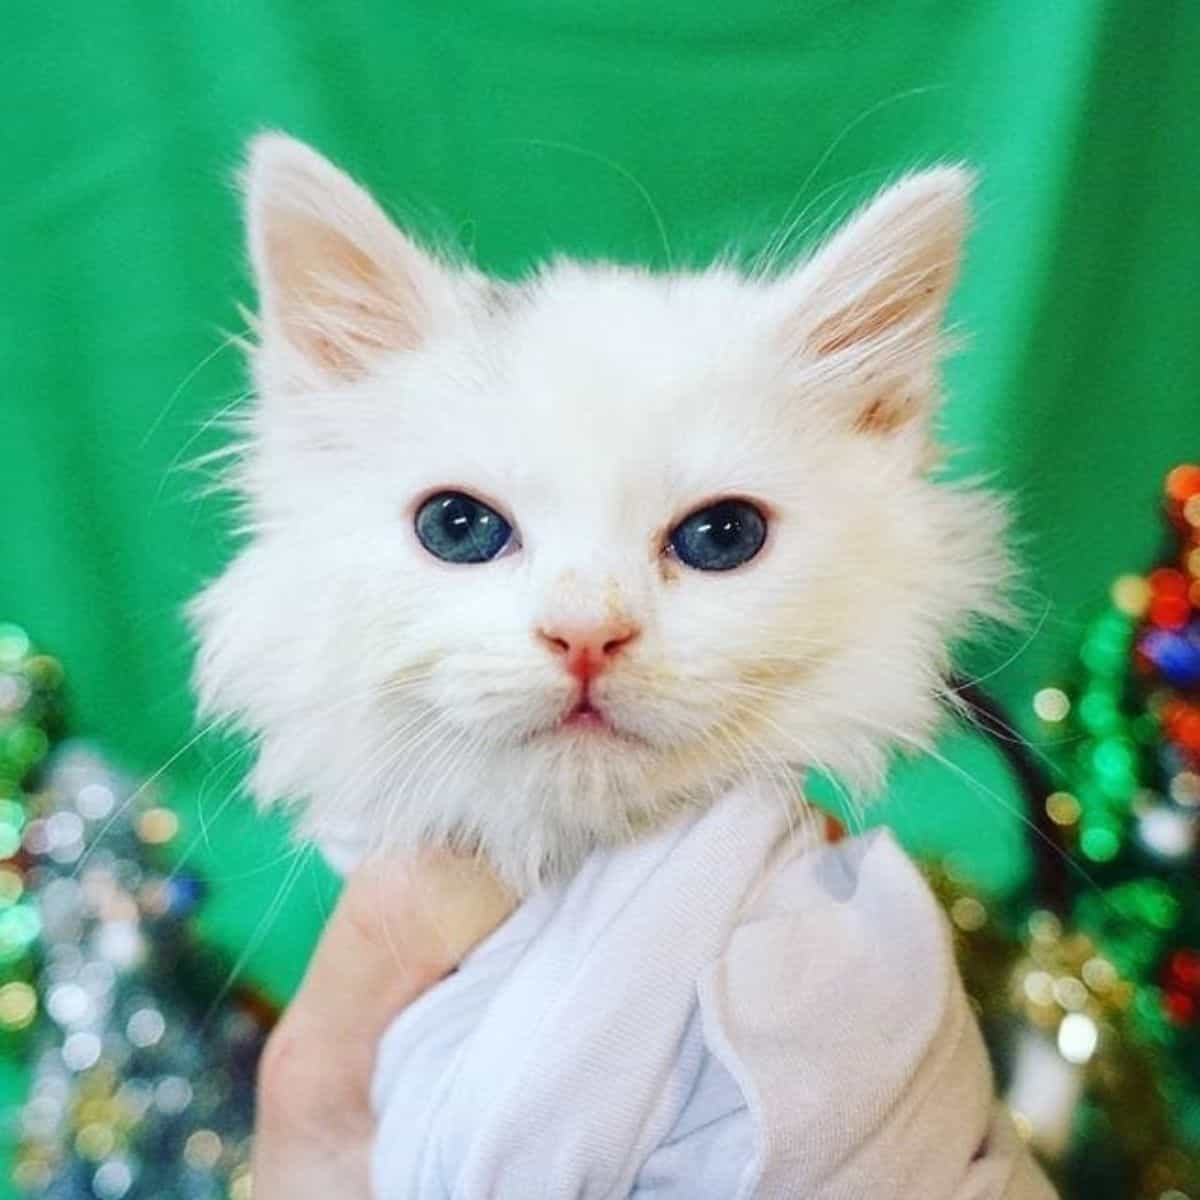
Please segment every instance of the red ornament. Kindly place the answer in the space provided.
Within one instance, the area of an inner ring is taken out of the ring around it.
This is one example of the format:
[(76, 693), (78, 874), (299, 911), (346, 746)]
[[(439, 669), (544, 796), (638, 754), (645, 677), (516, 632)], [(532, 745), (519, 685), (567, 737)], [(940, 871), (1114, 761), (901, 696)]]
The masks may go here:
[(1165, 491), (1168, 498), (1181, 506), (1192, 496), (1200, 493), (1200, 465), (1184, 464), (1172, 469), (1166, 478)]
[(1175, 739), (1186, 749), (1194, 753), (1200, 753), (1200, 710), (1189, 706), (1189, 709), (1180, 720)]
[(1150, 603), (1148, 614), (1150, 622), (1158, 628), (1172, 631), (1184, 628), (1188, 622), (1191, 614), (1191, 608), (1185, 587), (1183, 595), (1167, 594), (1157, 595)]
[(1181, 948), (1172, 953), (1165, 964), (1162, 975), (1163, 990), (1162, 1001), (1164, 1012), (1175, 1023), (1182, 1026), (1189, 1026), (1195, 1023), (1200, 1012), (1200, 952), (1192, 948)]
[(1160, 567), (1151, 572), (1147, 578), (1147, 582), (1155, 598), (1172, 596), (1177, 597), (1185, 597), (1188, 590), (1188, 580), (1182, 572), (1176, 569), (1167, 567)]
[(1165, 972), (1165, 986), (1182, 990), (1200, 999), (1200, 951), (1190, 948), (1185, 948), (1174, 951), (1167, 962)]
[(1200, 753), (1200, 706), (1180, 700), (1171, 700), (1161, 709), (1161, 721), (1169, 739), (1192, 753)]
[(1168, 991), (1163, 993), (1162, 1002), (1163, 1008), (1166, 1014), (1176, 1025), (1189, 1026), (1195, 1022), (1197, 1006), (1195, 999), (1181, 992), (1172, 992)]
[(1185, 627), (1191, 615), (1191, 605), (1189, 599), (1189, 578), (1183, 571), (1170, 567), (1159, 567), (1146, 576), (1151, 595), (1147, 615), (1149, 622), (1160, 629), (1177, 630)]

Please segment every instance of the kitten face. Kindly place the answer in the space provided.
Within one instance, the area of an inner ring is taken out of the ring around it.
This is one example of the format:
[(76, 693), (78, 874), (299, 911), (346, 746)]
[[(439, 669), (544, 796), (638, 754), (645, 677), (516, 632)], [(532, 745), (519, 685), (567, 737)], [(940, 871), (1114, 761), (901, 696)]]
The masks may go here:
[(928, 415), (934, 398), (938, 324), (957, 260), (968, 180), (952, 168), (910, 178), (879, 199), (811, 260), (782, 278), (749, 280), (726, 269), (659, 277), (629, 268), (556, 264), (516, 286), (436, 263), (395, 230), (357, 187), (302, 145), (270, 137), (256, 143), (249, 176), (251, 244), (263, 305), (255, 368), (258, 393), (236, 482), (246, 502), (248, 540), (238, 558), (192, 607), (201, 645), (197, 676), (204, 711), (235, 720), (257, 737), (259, 756), (250, 784), (261, 799), (300, 802), (308, 834), (361, 847), (448, 843), (479, 847), (516, 887), (571, 869), (593, 847), (632, 837), (752, 774), (781, 789), (785, 771), (808, 764), (831, 767), (856, 784), (876, 782), (890, 746), (920, 743), (934, 722), (948, 640), (995, 601), (1005, 573), (1000, 510), (984, 496), (929, 483)]

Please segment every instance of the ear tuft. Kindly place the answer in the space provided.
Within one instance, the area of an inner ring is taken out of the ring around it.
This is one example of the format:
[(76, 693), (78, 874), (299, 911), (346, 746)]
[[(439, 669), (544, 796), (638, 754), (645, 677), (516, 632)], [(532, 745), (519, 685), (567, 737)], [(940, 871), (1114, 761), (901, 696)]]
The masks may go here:
[(961, 166), (943, 166), (905, 177), (866, 205), (783, 284), (793, 296), (786, 330), (789, 346), (831, 371), (874, 383), (865, 409), (855, 415), (855, 427), (882, 433), (898, 427), (923, 406), (918, 402), (933, 391), (933, 375), (940, 348), (939, 333), (948, 299), (956, 280), (969, 221), (969, 199), (974, 183), (973, 173)]
[(397, 229), (362, 188), (308, 146), (284, 135), (270, 133), (257, 136), (250, 145), (244, 185), (250, 255), (259, 292), (262, 348), (272, 362), (283, 366), (289, 376), (310, 380), (350, 380), (364, 373), (380, 354), (417, 347), (453, 300), (453, 285), (448, 273)]

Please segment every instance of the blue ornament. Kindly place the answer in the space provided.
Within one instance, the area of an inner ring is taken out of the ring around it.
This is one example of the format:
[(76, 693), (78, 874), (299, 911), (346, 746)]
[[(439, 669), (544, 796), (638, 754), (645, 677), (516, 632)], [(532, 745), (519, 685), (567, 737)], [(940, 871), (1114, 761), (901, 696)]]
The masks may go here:
[(196, 909), (206, 894), (206, 887), (204, 881), (196, 875), (178, 874), (165, 881), (166, 905), (166, 915), (177, 918), (186, 917)]
[(1145, 657), (1152, 662), (1167, 682), (1178, 687), (1185, 688), (1200, 685), (1200, 622), (1194, 621), (1183, 630), (1173, 631), (1156, 629), (1148, 630), (1141, 639), (1140, 648)]

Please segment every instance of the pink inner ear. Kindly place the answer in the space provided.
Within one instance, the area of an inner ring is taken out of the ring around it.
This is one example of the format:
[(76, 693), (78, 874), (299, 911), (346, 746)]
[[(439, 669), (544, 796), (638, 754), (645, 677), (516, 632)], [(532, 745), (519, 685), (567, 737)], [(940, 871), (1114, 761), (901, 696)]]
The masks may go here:
[(446, 272), (393, 225), (367, 192), (345, 174), (300, 143), (270, 133), (254, 141), (247, 177), (250, 246), (262, 303), (262, 346), (269, 356), (277, 349), (288, 364), (284, 369), (301, 376), (314, 367), (316, 375), (352, 379), (364, 374), (382, 353), (415, 348), (428, 333), (434, 314), (453, 308), (453, 286)]
[(420, 304), (401, 272), (390, 278), (386, 268), (344, 235), (305, 216), (277, 214), (266, 230), (264, 244), (275, 312), (285, 338), (315, 364), (329, 372), (348, 378), (361, 374), (373, 358), (386, 351), (413, 348), (419, 340)]
[(972, 177), (960, 168), (943, 167), (909, 177), (887, 189), (860, 211), (798, 272), (795, 300), (798, 330), (807, 351), (820, 357), (843, 357), (849, 369), (889, 375), (888, 361), (896, 361), (903, 371), (905, 358), (919, 371), (930, 365), (936, 355), (936, 334), (956, 276), (967, 219), (967, 198)]
[(815, 351), (822, 356), (834, 354), (859, 344), (868, 343), (906, 323), (912, 324), (912, 337), (922, 337), (932, 332), (953, 282), (954, 270), (951, 264), (932, 266), (913, 281), (891, 280), (823, 322), (813, 331), (811, 338)]

